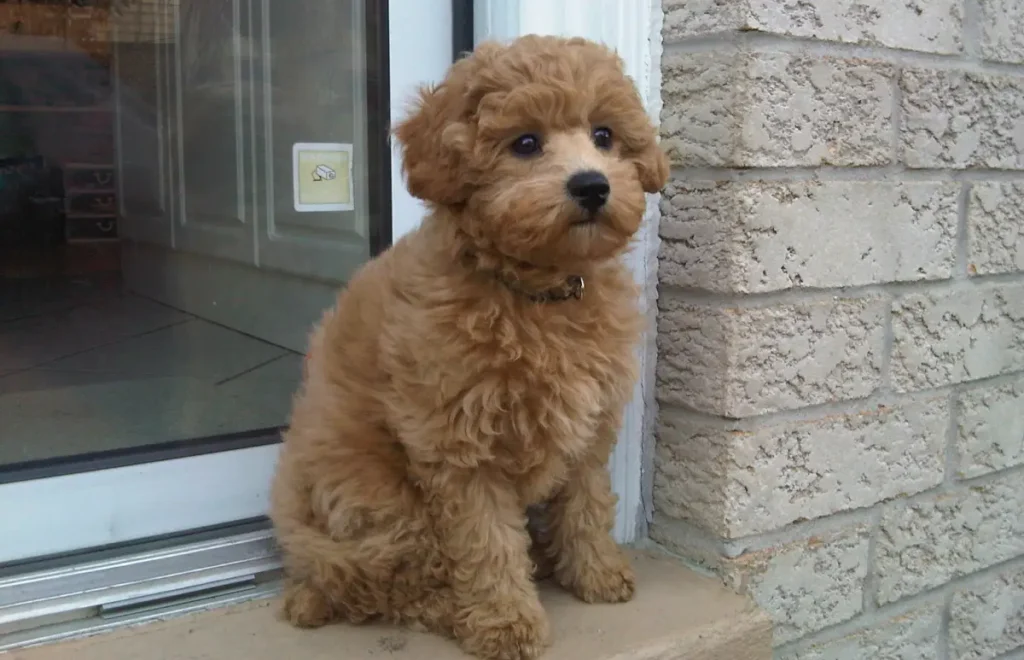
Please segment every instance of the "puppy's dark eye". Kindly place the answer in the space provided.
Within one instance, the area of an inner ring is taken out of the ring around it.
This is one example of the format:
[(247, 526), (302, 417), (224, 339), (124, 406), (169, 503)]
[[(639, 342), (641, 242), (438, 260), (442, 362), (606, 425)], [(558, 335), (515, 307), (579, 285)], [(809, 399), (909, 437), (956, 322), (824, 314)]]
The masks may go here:
[(592, 136), (593, 141), (596, 146), (601, 149), (610, 149), (612, 145), (612, 132), (610, 128), (604, 127), (598, 127), (593, 129)]
[(516, 139), (512, 144), (512, 149), (517, 155), (524, 156), (528, 156), (536, 154), (541, 151), (541, 142), (538, 136), (531, 134), (524, 134)]

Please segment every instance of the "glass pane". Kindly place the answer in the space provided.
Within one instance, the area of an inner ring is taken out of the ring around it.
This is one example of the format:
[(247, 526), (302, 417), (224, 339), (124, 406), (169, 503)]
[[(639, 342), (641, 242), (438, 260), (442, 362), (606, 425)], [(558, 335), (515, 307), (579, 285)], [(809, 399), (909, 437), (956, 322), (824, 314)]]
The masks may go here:
[(0, 2), (0, 421), (0, 480), (15, 478), (19, 469), (50, 461), (58, 472), (79, 469), (81, 458), (104, 452), (132, 452), (221, 438), (273, 441), (286, 416), (301, 373), (307, 331), (349, 276), (377, 250), (389, 176), (371, 176), (370, 168), (386, 163), (381, 87), (388, 85), (373, 46), (387, 37), (370, 0), (307, 3), (264, 0), (201, 0), (41, 1)]

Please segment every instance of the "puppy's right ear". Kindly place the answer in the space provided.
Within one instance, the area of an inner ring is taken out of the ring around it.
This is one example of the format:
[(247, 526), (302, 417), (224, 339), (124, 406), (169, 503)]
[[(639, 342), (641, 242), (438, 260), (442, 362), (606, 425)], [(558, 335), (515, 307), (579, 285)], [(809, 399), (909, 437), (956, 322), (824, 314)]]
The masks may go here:
[(396, 127), (394, 132), (401, 144), (403, 168), (410, 194), (422, 200), (445, 206), (455, 205), (465, 201), (469, 192), (469, 185), (464, 175), (465, 157), (469, 147), (469, 127), (462, 118), (464, 102), (459, 84), (453, 84), (455, 76), (450, 76), (447, 81), (436, 87), (421, 87), (412, 110), (406, 119)]

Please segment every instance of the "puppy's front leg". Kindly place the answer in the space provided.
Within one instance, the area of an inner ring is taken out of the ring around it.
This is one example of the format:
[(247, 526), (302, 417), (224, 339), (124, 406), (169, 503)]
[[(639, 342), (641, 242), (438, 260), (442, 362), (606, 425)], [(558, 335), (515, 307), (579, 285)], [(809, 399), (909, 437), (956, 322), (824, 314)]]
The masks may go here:
[(555, 561), (555, 577), (559, 584), (588, 603), (629, 601), (634, 594), (635, 578), (627, 557), (611, 536), (614, 523), (616, 497), (611, 488), (606, 452), (595, 452), (582, 460), (576, 467), (569, 480), (551, 501), (548, 511), (550, 528), (550, 545), (547, 551)]
[(526, 526), (526, 519), (516, 492), (504, 478), (480, 468), (449, 468), (443, 468), (429, 479), (429, 497), (444, 551), (451, 563), (452, 588), (456, 599), (454, 632), (466, 650), (489, 660), (525, 660), (538, 657), (547, 643), (549, 634), (548, 623), (531, 576), (532, 564), (529, 554), (530, 539)]

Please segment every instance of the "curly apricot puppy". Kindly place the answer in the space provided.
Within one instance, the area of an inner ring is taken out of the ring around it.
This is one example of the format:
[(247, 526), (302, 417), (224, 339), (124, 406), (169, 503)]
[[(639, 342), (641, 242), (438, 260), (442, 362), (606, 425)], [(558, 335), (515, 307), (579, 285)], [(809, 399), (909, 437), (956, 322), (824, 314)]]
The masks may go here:
[[(313, 333), (305, 381), (296, 401), (274, 485), (272, 516), (287, 565), (286, 617), (298, 627), (377, 619), (404, 623), (455, 637), (468, 652), (490, 659), (525, 659), (541, 654), (550, 630), (531, 574), (536, 564), (547, 563), (557, 582), (586, 602), (624, 602), (633, 596), (634, 578), (627, 559), (611, 537), (615, 502), (606, 465), (637, 374), (634, 352), (643, 324), (631, 275), (619, 259), (642, 222), (646, 195), (664, 186), (668, 166), (639, 97), (615, 53), (586, 40), (530, 36), (506, 46), (486, 44), (453, 66), (441, 86), (422, 90), (411, 116), (397, 128), (410, 192), (428, 202), (431, 212), (419, 228), (360, 270)], [(526, 509), (539, 505), (544, 513), (532, 538)]]

